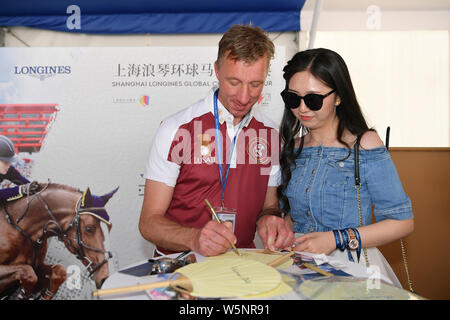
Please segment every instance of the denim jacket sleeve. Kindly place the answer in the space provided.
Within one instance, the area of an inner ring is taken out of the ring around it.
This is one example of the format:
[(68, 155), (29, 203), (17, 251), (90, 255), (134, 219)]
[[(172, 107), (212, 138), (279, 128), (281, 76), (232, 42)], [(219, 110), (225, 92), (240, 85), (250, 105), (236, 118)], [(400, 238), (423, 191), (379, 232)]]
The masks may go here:
[(390, 155), (385, 147), (375, 149), (362, 151), (369, 155), (365, 164), (365, 178), (370, 196), (375, 207), (374, 214), (377, 222), (387, 219), (404, 220), (413, 218), (412, 208), (410, 198), (406, 195), (399, 177), (394, 163)]

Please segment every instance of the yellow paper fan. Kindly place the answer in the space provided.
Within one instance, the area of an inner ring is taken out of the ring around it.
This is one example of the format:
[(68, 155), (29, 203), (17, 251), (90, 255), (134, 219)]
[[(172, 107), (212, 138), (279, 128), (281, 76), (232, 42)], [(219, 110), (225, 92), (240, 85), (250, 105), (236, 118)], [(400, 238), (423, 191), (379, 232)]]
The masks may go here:
[[(267, 264), (284, 255), (282, 253), (278, 253), (274, 252), (270, 253), (265, 253), (261, 250), (251, 250), (239, 249), (240, 257), (260, 262), (264, 264)], [(237, 255), (232, 251), (230, 251), (225, 253), (218, 256), (208, 257), (204, 260), (209, 260), (214, 259), (219, 260), (229, 258), (233, 258)], [(289, 259), (276, 267), (278, 269), (282, 269), (287, 268), (293, 264), (293, 259)]]
[(283, 255), (275, 255), (271, 256), (270, 262), (267, 264), (247, 258), (233, 254), (233, 255), (219, 257), (208, 259), (202, 262), (190, 264), (180, 268), (173, 274), (171, 279), (164, 281), (117, 288), (105, 289), (97, 290), (93, 292), (94, 296), (106, 295), (133, 292), (171, 286), (180, 291), (188, 292), (191, 296), (198, 296), (210, 298), (220, 298), (240, 297), (261, 294), (279, 288), (281, 281), (281, 276), (275, 268), (289, 259), (294, 252)]
[(203, 262), (187, 265), (177, 270), (177, 273), (181, 274), (188, 278), (192, 286), (191, 295), (212, 298), (222, 297), (221, 298), (239, 297), (258, 294), (272, 290), (278, 287), (281, 282), (281, 276), (275, 269), (260, 262), (235, 256), (236, 257), (228, 257), (224, 259), (210, 259)]
[(290, 292), (294, 289), (289, 285), (288, 284), (290, 280), (288, 276), (284, 275), (281, 275), (282, 279), (280, 285), (272, 290), (257, 294), (249, 295), (242, 297), (244, 299), (255, 299), (268, 298), (285, 294)]

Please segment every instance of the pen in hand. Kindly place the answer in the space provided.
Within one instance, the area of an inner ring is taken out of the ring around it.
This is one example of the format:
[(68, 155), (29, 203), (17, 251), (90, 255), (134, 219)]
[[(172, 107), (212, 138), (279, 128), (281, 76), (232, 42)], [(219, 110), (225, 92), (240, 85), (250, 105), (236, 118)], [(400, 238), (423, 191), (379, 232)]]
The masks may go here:
[[(215, 211), (208, 200), (206, 198), (205, 201), (208, 206), (211, 210), (212, 213), (219, 224), (221, 224), (221, 220), (218, 217)], [(234, 244), (230, 241), (230, 243), (235, 253), (239, 256), (240, 256), (240, 254)]]

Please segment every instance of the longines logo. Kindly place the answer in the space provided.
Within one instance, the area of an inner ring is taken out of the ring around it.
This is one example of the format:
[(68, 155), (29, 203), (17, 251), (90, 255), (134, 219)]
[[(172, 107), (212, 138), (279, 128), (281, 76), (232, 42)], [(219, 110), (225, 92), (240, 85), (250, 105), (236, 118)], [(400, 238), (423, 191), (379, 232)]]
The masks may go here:
[(63, 74), (71, 74), (71, 66), (44, 66), (38, 65), (36, 66), (26, 65), (24, 66), (14, 66), (14, 75), (26, 75), (37, 78), (42, 81), (50, 77)]

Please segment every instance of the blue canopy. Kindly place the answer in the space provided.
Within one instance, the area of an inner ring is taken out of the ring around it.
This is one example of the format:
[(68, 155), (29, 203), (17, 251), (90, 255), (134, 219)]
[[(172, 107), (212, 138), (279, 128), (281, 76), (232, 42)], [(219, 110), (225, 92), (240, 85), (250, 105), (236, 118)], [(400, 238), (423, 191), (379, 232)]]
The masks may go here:
[(0, 26), (22, 26), (68, 32), (99, 34), (128, 34), (151, 33), (173, 34), (182, 33), (223, 33), (233, 24), (251, 24), (260, 27), (269, 32), (288, 31), (300, 31), (300, 12), (306, 0), (224, 0), (220, 1), (208, 0), (166, 0), (162, 1), (148, 0), (56, 0), (7, 0), (0, 5)]

